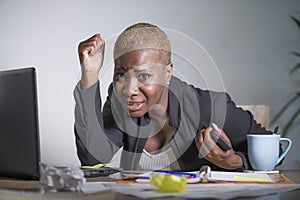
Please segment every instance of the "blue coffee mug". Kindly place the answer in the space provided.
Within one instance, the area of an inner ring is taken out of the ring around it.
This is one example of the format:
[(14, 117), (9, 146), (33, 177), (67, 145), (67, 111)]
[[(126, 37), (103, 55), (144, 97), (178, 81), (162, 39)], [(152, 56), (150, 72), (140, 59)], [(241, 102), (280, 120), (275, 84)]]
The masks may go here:
[[(290, 149), (292, 144), (292, 141), (288, 138), (281, 138), (280, 135), (273, 134), (271, 135), (249, 134), (248, 136), (247, 134), (248, 154), (249, 159), (251, 165), (254, 170), (273, 170), (278, 163), (284, 158)], [(280, 142), (287, 142), (287, 146), (286, 147), (281, 154), (280, 156), (279, 153), (279, 148)]]

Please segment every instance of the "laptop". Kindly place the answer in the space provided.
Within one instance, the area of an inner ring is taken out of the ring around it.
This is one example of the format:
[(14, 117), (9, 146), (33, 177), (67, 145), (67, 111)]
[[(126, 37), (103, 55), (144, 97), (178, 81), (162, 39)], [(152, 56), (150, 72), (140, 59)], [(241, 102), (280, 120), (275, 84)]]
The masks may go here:
[(25, 69), (20, 69), (5, 71), (0, 71), (0, 176), (5, 177), (10, 177), (24, 179), (39, 179), (39, 174), (40, 150), (39, 141), (38, 110), (37, 99), (36, 76), (36, 72), (35, 68), (23, 68)]

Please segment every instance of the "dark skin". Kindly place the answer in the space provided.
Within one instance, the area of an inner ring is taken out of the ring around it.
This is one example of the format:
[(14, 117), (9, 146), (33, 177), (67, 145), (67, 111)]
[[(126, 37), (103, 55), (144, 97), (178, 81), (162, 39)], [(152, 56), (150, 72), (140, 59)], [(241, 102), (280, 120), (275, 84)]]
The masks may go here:
[[(145, 150), (149, 152), (155, 152), (168, 145), (173, 135), (176, 131), (174, 127), (170, 126), (167, 114), (168, 104), (168, 82), (170, 81), (172, 72), (172, 63), (165, 63), (165, 60), (162, 60), (157, 51), (149, 49), (131, 51), (120, 57), (115, 60), (114, 79), (113, 81), (117, 96), (121, 103), (128, 111), (131, 117), (140, 117), (149, 112), (154, 125), (154, 129), (145, 146)], [(80, 43), (78, 49), (82, 72), (81, 83), (82, 89), (89, 88), (98, 82), (98, 75), (103, 63), (105, 43), (100, 34), (96, 34), (90, 38)], [(223, 151), (210, 137), (209, 132), (213, 129), (217, 130), (229, 143), (230, 141), (224, 131), (215, 126), (213, 126), (198, 132), (195, 138), (195, 142), (200, 154), (207, 160), (224, 169), (235, 169), (241, 167), (243, 163), (241, 157), (235, 154), (233, 150)]]
[(167, 85), (171, 77), (172, 65), (171, 63), (167, 65), (163, 64), (159, 56), (159, 51), (148, 49), (146, 50), (136, 50), (128, 53), (115, 60), (114, 80), (114, 84), (117, 96), (132, 117), (141, 117), (150, 111), (150, 116), (155, 127), (152, 134), (148, 139), (144, 148), (149, 152), (155, 152), (168, 144), (175, 131), (175, 128), (170, 126), (168, 121), (168, 117), (165, 112), (168, 108), (168, 90)]
[(168, 89), (166, 86), (169, 81), (170, 81), (172, 68), (172, 64), (165, 65), (160, 63), (160, 60), (156, 58), (158, 53), (154, 50), (147, 49), (149, 50), (137, 50), (129, 52), (115, 60), (114, 79), (114, 85), (118, 96), (124, 106), (128, 109), (130, 116), (135, 117), (140, 117), (146, 114), (150, 110), (153, 105), (157, 104), (161, 105), (163, 109), (167, 110), (168, 98)]

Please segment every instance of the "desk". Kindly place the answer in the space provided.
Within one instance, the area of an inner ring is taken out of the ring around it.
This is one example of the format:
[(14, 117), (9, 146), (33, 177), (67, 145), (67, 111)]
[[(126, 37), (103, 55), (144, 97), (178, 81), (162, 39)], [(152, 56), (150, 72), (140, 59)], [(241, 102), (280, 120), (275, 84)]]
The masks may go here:
[[(106, 200), (112, 199), (117, 200), (139, 200), (136, 197), (119, 194), (112, 194), (109, 192), (105, 193), (97, 193), (89, 195), (85, 195), (77, 193), (63, 193), (42, 195), (36, 192), (40, 189), (40, 183), (37, 181), (30, 181), (16, 180), (4, 178), (0, 178), (0, 200), (4, 199), (9, 200), (20, 200), (18, 199), (27, 200), (41, 200), (45, 199), (50, 200), (68, 200), (70, 199), (75, 200), (80, 199), (95, 200), (105, 199)], [(300, 190), (293, 191), (274, 195), (262, 196), (253, 198), (238, 198), (238, 200), (249, 200), (254, 199), (258, 200), (283, 199), (299, 199), (300, 195)], [(283, 170), (285, 171), (281, 171), (285, 176), (294, 182), (300, 184), (300, 170), (294, 171), (287, 171)], [(99, 180), (108, 181), (108, 179), (104, 177), (105, 178), (96, 178)], [(88, 181), (95, 181), (95, 179), (91, 179), (93, 180)], [(168, 200), (173, 199), (171, 198), (167, 198)]]

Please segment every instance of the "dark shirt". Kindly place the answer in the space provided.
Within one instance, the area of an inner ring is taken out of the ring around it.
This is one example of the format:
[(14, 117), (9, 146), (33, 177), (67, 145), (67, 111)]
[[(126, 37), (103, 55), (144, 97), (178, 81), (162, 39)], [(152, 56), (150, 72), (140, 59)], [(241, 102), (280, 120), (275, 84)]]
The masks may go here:
[[(236, 106), (227, 93), (199, 89), (182, 81), (175, 77), (172, 77), (169, 88), (168, 108), (169, 124), (177, 130), (173, 136), (170, 145), (176, 157), (182, 171), (190, 171), (199, 170), (202, 165), (209, 165), (212, 170), (226, 170), (217, 166), (205, 159), (198, 156), (198, 151), (194, 140), (197, 133), (201, 130), (209, 127), (212, 122), (222, 128), (230, 140), (235, 153), (241, 156), (243, 160), (243, 167), (235, 170), (251, 169), (247, 154), (247, 146), (246, 135), (251, 133), (260, 134), (272, 134), (272, 132), (266, 130), (256, 123), (251, 113)], [(123, 146), (123, 150), (121, 158), (121, 167), (125, 169), (139, 169), (139, 161), (140, 157), (152, 128), (151, 120), (148, 114), (142, 117), (134, 118), (129, 116), (116, 99), (113, 93), (112, 83), (109, 88), (107, 100), (101, 112), (101, 101), (98, 83), (93, 91), (95, 96), (90, 97), (94, 102), (95, 115), (99, 126), (107, 138), (105, 142), (110, 149), (101, 146), (104, 140), (98, 141), (100, 147), (95, 150), (87, 150), (86, 145), (83, 141), (83, 136), (87, 140), (88, 136), (85, 134), (93, 134), (85, 130), (89, 126), (83, 125), (87, 119), (85, 119), (84, 109), (81, 109), (82, 100), (89, 97), (81, 97), (80, 84), (75, 91), (75, 97), (77, 110), (84, 110), (81, 112), (76, 112), (75, 117), (75, 129), (77, 152), (82, 165), (91, 165), (109, 162), (109, 160), (119, 148)], [(95, 156), (96, 151), (103, 151), (108, 153), (104, 155)], [(79, 129), (85, 131), (78, 131)]]

